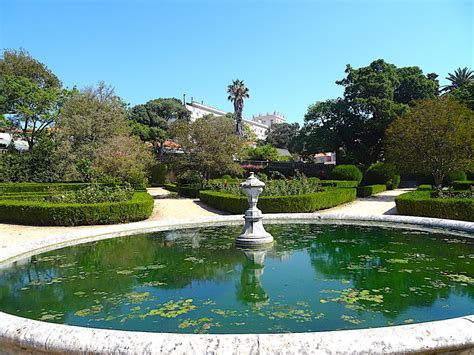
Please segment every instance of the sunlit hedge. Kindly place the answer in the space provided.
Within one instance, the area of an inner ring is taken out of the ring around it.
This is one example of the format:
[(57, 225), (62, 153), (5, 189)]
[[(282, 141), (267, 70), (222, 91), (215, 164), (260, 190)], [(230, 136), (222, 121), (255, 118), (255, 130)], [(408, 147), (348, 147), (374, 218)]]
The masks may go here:
[[(330, 188), (324, 191), (309, 194), (284, 196), (260, 196), (258, 206), (264, 213), (296, 213), (313, 212), (319, 210), (336, 206), (340, 204), (352, 201), (356, 198), (356, 190), (351, 188)], [(247, 197), (206, 190), (200, 192), (200, 197), (201, 201), (210, 206), (219, 210), (237, 214), (243, 213), (248, 207)]]
[(450, 219), (470, 221), (474, 222), (474, 199), (470, 198), (432, 198), (430, 190), (418, 190), (398, 196), (395, 200), (398, 213), (404, 215), (418, 216)]

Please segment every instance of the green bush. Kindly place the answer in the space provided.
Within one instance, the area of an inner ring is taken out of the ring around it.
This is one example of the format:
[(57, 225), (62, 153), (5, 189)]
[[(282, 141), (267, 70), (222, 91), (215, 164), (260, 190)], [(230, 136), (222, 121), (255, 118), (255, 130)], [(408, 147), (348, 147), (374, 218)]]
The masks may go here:
[(85, 187), (89, 185), (89, 183), (41, 183), (24, 182), (20, 183), (0, 183), (0, 194), (17, 192), (21, 193), (30, 192), (39, 192), (62, 191), (66, 191), (77, 190)]
[(362, 179), (362, 173), (359, 168), (358, 168), (354, 165), (338, 165), (332, 170), (331, 175), (332, 179), (337, 180), (347, 180), (356, 181), (360, 183)]
[(170, 183), (166, 183), (168, 184), (164, 184), (164, 188), (169, 191), (174, 192), (178, 192), (178, 188), (176, 184)]
[(202, 188), (198, 186), (194, 185), (180, 184), (173, 184), (169, 183), (171, 184), (166, 184), (165, 183), (164, 188), (169, 191), (176, 192), (182, 197), (195, 198), (199, 197), (199, 191), (203, 189)]
[(463, 171), (451, 171), (447, 176), (445, 180), (446, 180), (446, 185), (451, 186), (453, 185), (454, 181), (465, 181), (467, 180), (467, 176), (465, 172)]
[(417, 190), (420, 191), (431, 191), (432, 189), (432, 185), (426, 184), (422, 184), (418, 186)]
[(363, 181), (365, 185), (387, 184), (388, 182), (393, 180), (393, 177), (398, 174), (395, 167), (393, 164), (381, 162), (378, 162), (371, 165), (367, 170), (364, 175)]
[(320, 180), (319, 182), (321, 186), (326, 187), (332, 187), (345, 188), (343, 187), (352, 188), (356, 188), (359, 184), (359, 182), (350, 180)]
[(401, 181), (400, 175), (396, 174), (398, 175), (394, 175), (391, 180), (388, 181), (386, 185), (387, 185), (387, 189), (392, 190), (398, 188), (398, 187), (400, 183), (400, 179)]
[(474, 222), (474, 199), (470, 198), (452, 198), (448, 199), (432, 198), (430, 197), (431, 191), (417, 191), (411, 192), (398, 196), (395, 200), (398, 213), (403, 215), (418, 216), (449, 219), (469, 221)]
[(152, 214), (154, 201), (152, 197), (146, 192), (135, 192), (130, 200), (118, 202), (112, 202), (89, 204), (67, 203), (55, 203), (30, 199), (24, 200), (0, 199), (0, 222), (5, 223), (11, 223), (35, 225), (62, 225), (66, 226), (104, 224), (124, 223), (146, 219)]
[(474, 187), (474, 180), (468, 180), (464, 181), (453, 181), (452, 185), (455, 190), (469, 190), (473, 185)]
[(168, 172), (168, 168), (166, 164), (164, 164), (160, 163), (155, 165), (151, 168), (149, 182), (151, 186), (161, 186), (165, 184), (166, 182), (166, 177)]
[(230, 175), (226, 174), (224, 175), (219, 179), (226, 180), (231, 180), (232, 178)]
[(385, 185), (379, 184), (375, 184), (377, 185), (359, 186), (357, 189), (357, 196), (360, 197), (367, 197), (387, 190), (387, 186)]
[[(319, 192), (301, 195), (285, 196), (260, 196), (258, 206), (264, 213), (294, 213), (313, 212), (318, 210), (332, 207), (352, 201), (356, 198), (356, 190), (348, 188), (339, 189), (337, 188), (328, 188), (327, 190)], [(210, 206), (220, 210), (237, 214), (244, 213), (248, 206), (247, 198), (243, 196), (230, 194), (214, 191), (205, 190), (200, 192), (200, 197), (201, 201)]]

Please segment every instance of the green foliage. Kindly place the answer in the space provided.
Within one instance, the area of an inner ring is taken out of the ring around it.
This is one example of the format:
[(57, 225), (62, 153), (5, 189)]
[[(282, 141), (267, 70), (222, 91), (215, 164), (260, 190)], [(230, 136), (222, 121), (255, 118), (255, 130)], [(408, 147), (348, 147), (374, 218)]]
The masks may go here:
[[(260, 196), (276, 196), (299, 195), (312, 193), (320, 191), (319, 179), (309, 178), (299, 173), (296, 176), (290, 179), (272, 179), (270, 180), (264, 179), (266, 184), (265, 188)], [(243, 195), (238, 184), (230, 184), (226, 181), (214, 181), (205, 185), (206, 189), (237, 195)]]
[(430, 198), (431, 191), (414, 191), (398, 196), (395, 200), (398, 213), (404, 215), (418, 216), (449, 219), (469, 221), (474, 222), (474, 199), (470, 198), (454, 198), (444, 199)]
[(467, 176), (465, 172), (461, 170), (457, 170), (449, 173), (446, 177), (446, 183), (449, 187), (450, 186), (452, 185), (454, 181), (465, 181), (467, 180)]
[(461, 86), (450, 91), (449, 95), (450, 95), (460, 102), (468, 107), (469, 109), (474, 110), (474, 82), (470, 82)]
[(357, 196), (360, 197), (367, 197), (387, 190), (387, 186), (383, 184), (374, 184), (376, 185), (359, 186), (357, 189)]
[(428, 99), (417, 102), (410, 113), (396, 119), (389, 127), (386, 134), (388, 159), (395, 164), (402, 171), (413, 172), (423, 174), (429, 174), (433, 176), (435, 185), (440, 186), (445, 176), (453, 171), (466, 169), (474, 159), (474, 112), (468, 109), (451, 97), (443, 97), (436, 99)]
[(331, 177), (335, 180), (347, 180), (356, 181), (360, 183), (362, 179), (362, 173), (359, 168), (358, 168), (354, 165), (338, 165), (332, 170), (331, 175)]
[(44, 193), (48, 194), (57, 191), (69, 191), (81, 189), (89, 185), (88, 183), (48, 183), (21, 182), (19, 183), (0, 183), (0, 198), (4, 194), (14, 194), (21, 193), (19, 194), (32, 193)]
[(24, 152), (13, 149), (9, 149), (6, 153), (0, 155), (0, 182), (24, 182), (28, 181), (37, 182), (46, 182), (57, 181), (61, 176), (60, 163), (55, 155), (56, 145), (49, 137), (43, 137), (38, 140), (31, 150)]
[(428, 191), (426, 190), (431, 191), (432, 189), (432, 185), (428, 184), (422, 184), (417, 187), (418, 192), (419, 191)]
[(181, 101), (175, 98), (160, 98), (151, 100), (144, 104), (137, 105), (132, 108), (129, 116), (133, 133), (138, 136), (144, 141), (151, 142), (157, 151), (160, 159), (163, 157), (164, 149), (164, 142), (172, 137), (170, 129), (173, 121), (180, 120), (189, 121), (192, 113), (184, 107)]
[(167, 177), (168, 171), (169, 173), (168, 167), (166, 164), (160, 163), (152, 166), (150, 170), (150, 182), (151, 186), (160, 186), (166, 183)]
[(355, 69), (348, 65), (346, 69), (346, 78), (335, 83), (344, 86), (344, 98), (322, 102), (318, 102), (310, 107), (305, 117), (305, 124), (297, 141), (298, 151), (304, 155), (308, 155), (324, 151), (337, 151), (339, 162), (360, 164), (366, 166), (382, 158), (383, 148), (383, 140), (386, 128), (397, 116), (407, 112), (413, 100), (436, 97), (438, 89), (437, 74), (424, 75), (419, 67), (407, 67), (399, 68), (382, 60), (375, 60), (368, 66)]
[(57, 203), (33, 200), (19, 200), (0, 199), (0, 223), (10, 223), (34, 225), (62, 225), (66, 226), (123, 223), (142, 220), (147, 218), (152, 214), (154, 199), (148, 194), (144, 192), (135, 192), (130, 200), (118, 202), (110, 202), (89, 204), (69, 203)]
[(63, 99), (67, 95), (66, 91), (61, 90), (61, 83), (57, 77), (43, 64), (31, 57), (29, 53), (23, 50), (5, 50), (0, 61), (0, 115), (8, 114), (15, 125), (21, 127), (23, 137), (28, 143), (31, 150), (36, 142), (37, 137), (42, 135), (49, 126), (55, 122), (60, 107)]
[(447, 79), (451, 84), (444, 86), (443, 91), (447, 91), (450, 92), (454, 90), (462, 87), (469, 84), (474, 83), (474, 71), (473, 71), (466, 67), (462, 68), (457, 68), (454, 73), (449, 73)]
[(266, 144), (279, 148), (283, 148), (287, 149), (291, 152), (295, 151), (294, 150), (295, 144), (294, 140), (298, 135), (300, 127), (298, 123), (282, 123), (278, 124), (273, 124), (270, 129), (267, 136), (266, 141), (265, 139)]
[(473, 185), (474, 187), (474, 180), (466, 180), (464, 181), (453, 181), (452, 185), (455, 190), (467, 190), (472, 188)]
[(247, 158), (250, 160), (267, 161), (278, 161), (278, 152), (276, 148), (270, 145), (266, 144), (265, 145), (256, 147), (248, 147), (246, 148), (246, 152)]
[(85, 187), (77, 190), (73, 190), (62, 192), (55, 192), (46, 200), (55, 203), (65, 203), (69, 204), (71, 203), (88, 204), (108, 202), (118, 202), (130, 200), (132, 197), (134, 192), (130, 185), (127, 185), (123, 187), (117, 186), (109, 186), (102, 184), (90, 184)]
[(178, 173), (182, 173), (186, 171), (193, 171), (198, 172), (201, 177), (201, 181), (205, 181), (212, 177), (219, 176), (226, 173), (237, 174), (241, 174), (242, 168), (234, 160), (234, 156), (239, 156), (242, 149), (243, 141), (235, 134), (233, 123), (229, 118), (223, 117), (216, 117), (211, 115), (200, 118), (191, 123), (183, 121), (177, 121), (173, 127), (173, 135), (181, 146), (184, 153), (175, 159), (173, 163), (173, 167)]
[[(304, 195), (284, 196), (262, 196), (259, 198), (258, 207), (264, 213), (294, 213), (313, 212), (322, 209), (333, 207), (343, 203), (353, 201), (356, 197), (356, 190), (351, 188), (337, 189), (330, 188), (324, 191)], [(200, 196), (201, 201), (210, 206), (220, 210), (238, 214), (243, 213), (248, 207), (247, 199), (243, 196), (239, 195), (235, 195), (214, 191), (205, 190), (200, 192)]]
[(244, 106), (244, 100), (249, 98), (249, 89), (247, 88), (242, 80), (236, 79), (238, 80), (233, 80), (231, 85), (228, 85), (228, 91), (227, 89), (228, 96), (228, 100), (232, 102), (234, 107), (234, 111), (233, 116), (235, 120), (235, 132), (240, 138), (244, 138), (245, 134), (242, 122), (242, 114)]
[(351, 188), (355, 188), (359, 185), (359, 181), (347, 180), (320, 180), (319, 183), (321, 186), (326, 187)]
[(378, 162), (371, 165), (367, 170), (364, 175), (363, 182), (366, 185), (379, 185), (377, 184), (387, 185), (387, 188), (392, 189), (397, 188), (400, 182), (400, 177), (397, 173), (395, 165), (388, 163)]

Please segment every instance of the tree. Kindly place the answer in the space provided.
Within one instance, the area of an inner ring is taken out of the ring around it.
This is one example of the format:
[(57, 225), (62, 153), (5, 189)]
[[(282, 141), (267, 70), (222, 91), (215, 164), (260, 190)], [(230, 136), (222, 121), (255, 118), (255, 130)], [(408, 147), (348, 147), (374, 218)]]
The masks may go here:
[(192, 113), (182, 105), (181, 101), (175, 98), (160, 98), (151, 100), (144, 104), (134, 106), (131, 110), (130, 115), (130, 119), (132, 122), (132, 132), (137, 135), (144, 141), (152, 142), (153, 145), (158, 154), (160, 160), (162, 160), (164, 151), (164, 142), (172, 137), (170, 135), (170, 125), (177, 120), (182, 120), (189, 121)]
[(276, 148), (270, 145), (266, 144), (266, 145), (261, 146), (253, 148), (254, 147), (247, 147), (246, 152), (248, 159), (252, 160), (271, 161), (277, 161), (278, 159), (278, 152)]
[(197, 171), (201, 177), (202, 182), (213, 176), (220, 176), (227, 173), (236, 174), (240, 173), (242, 169), (233, 159), (241, 152), (243, 141), (235, 133), (232, 120), (225, 117), (217, 117), (212, 115), (208, 115), (198, 119), (191, 123), (180, 119), (173, 124), (172, 133), (184, 152), (184, 157), (180, 159), (180, 164), (182, 169)]
[(294, 138), (298, 135), (300, 127), (298, 123), (282, 123), (278, 124), (273, 124), (270, 129), (266, 139), (266, 143), (278, 148), (283, 148), (287, 149), (292, 152), (294, 151)]
[(454, 73), (448, 73), (447, 80), (450, 81), (450, 84), (443, 87), (443, 91), (449, 92), (456, 89), (461, 87), (466, 84), (474, 82), (474, 71), (473, 71), (466, 67), (462, 68), (459, 68), (454, 71)]
[(460, 102), (464, 104), (469, 108), (474, 111), (474, 82), (468, 82), (470, 83), (466, 83), (461, 86), (450, 91), (449, 94), (450, 95), (455, 98)]
[(67, 180), (85, 180), (90, 174), (90, 168), (94, 169), (94, 175), (107, 175), (112, 178), (130, 182), (136, 185), (140, 184), (137, 180), (140, 174), (144, 178), (149, 159), (149, 153), (143, 147), (143, 143), (130, 138), (131, 131), (124, 102), (117, 96), (112, 88), (102, 82), (96, 87), (88, 87), (81, 91), (76, 91), (66, 100), (59, 116), (53, 137), (59, 144), (58, 154), (62, 157), (62, 169)]
[(16, 126), (21, 127), (23, 137), (28, 143), (30, 151), (32, 149), (38, 137), (55, 122), (63, 99), (67, 92), (61, 89), (61, 83), (54, 73), (43, 64), (30, 56), (25, 50), (5, 50), (0, 61), (0, 114), (5, 114)]
[(227, 91), (229, 95), (228, 98), (229, 101), (233, 102), (234, 107), (235, 129), (236, 134), (240, 137), (244, 138), (244, 131), (242, 123), (242, 114), (244, 106), (244, 99), (249, 98), (249, 89), (245, 85), (243, 81), (236, 79), (238, 80), (233, 80), (232, 84), (228, 85), (228, 89)]
[(433, 98), (437, 95), (438, 89), (437, 75), (432, 73), (425, 76), (418, 67), (410, 67), (398, 68), (394, 65), (381, 60), (376, 60), (366, 67), (355, 69), (348, 65), (346, 69), (346, 77), (336, 83), (345, 87), (343, 98), (317, 103), (309, 107), (308, 112), (305, 116), (305, 125), (297, 142), (298, 149), (303, 156), (324, 151), (338, 151), (338, 161), (366, 166), (383, 158), (383, 139), (387, 127), (396, 117), (408, 112), (414, 100)]
[(452, 97), (435, 98), (418, 101), (410, 112), (396, 119), (387, 130), (387, 159), (391, 161), (402, 171), (432, 175), (437, 186), (441, 185), (443, 178), (452, 171), (466, 169), (474, 157), (474, 113)]

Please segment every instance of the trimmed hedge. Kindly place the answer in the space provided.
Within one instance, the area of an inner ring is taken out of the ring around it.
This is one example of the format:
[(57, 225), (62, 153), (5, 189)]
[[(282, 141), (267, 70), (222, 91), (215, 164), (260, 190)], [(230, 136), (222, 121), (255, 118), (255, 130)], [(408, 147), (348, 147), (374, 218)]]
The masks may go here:
[(194, 198), (198, 198), (199, 196), (199, 192), (201, 188), (191, 185), (168, 184), (167, 184), (166, 183), (163, 187), (169, 191), (176, 192), (181, 196), (183, 197)]
[(458, 171), (453, 171), (448, 174), (445, 179), (445, 181), (446, 185), (450, 186), (456, 181), (466, 181), (467, 179), (467, 175), (464, 171), (456, 170)]
[(468, 180), (464, 181), (454, 181), (453, 180), (452, 185), (455, 190), (468, 190), (472, 187), (470, 186), (474, 186), (474, 180)]
[(418, 186), (417, 190), (420, 191), (431, 191), (432, 189), (432, 185), (426, 184), (422, 184)]
[[(132, 199), (126, 201), (105, 203), (87, 204), (64, 204), (30, 200), (22, 200), (0, 199), (0, 222), (5, 223), (10, 223), (34, 225), (60, 225), (65, 226), (122, 223), (142, 220), (147, 218), (152, 214), (154, 202), (152, 197), (147, 192), (135, 192)], [(40, 196), (45, 194), (37, 194)]]
[(347, 180), (321, 180), (320, 179), (319, 184), (324, 187), (329, 187), (348, 188), (355, 188), (359, 185), (359, 181)]
[(359, 168), (354, 165), (338, 165), (332, 170), (331, 175), (331, 177), (335, 180), (350, 180), (357, 181), (359, 184), (362, 180), (362, 176), (363, 177), (362, 173)]
[[(318, 210), (332, 207), (352, 201), (356, 198), (356, 189), (348, 188), (330, 188), (324, 191), (310, 194), (285, 196), (260, 196), (258, 206), (264, 213), (294, 213), (313, 212)], [(202, 202), (214, 208), (236, 214), (244, 213), (248, 206), (247, 197), (206, 190), (200, 192), (200, 198)]]
[(474, 222), (474, 199), (470, 198), (446, 198), (448, 199), (434, 198), (430, 197), (430, 191), (422, 191), (418, 190), (400, 195), (395, 200), (398, 213), (404, 215), (429, 217), (459, 220), (469, 221)]
[(377, 185), (359, 186), (357, 189), (357, 196), (360, 197), (367, 197), (387, 190), (387, 186), (385, 185), (379, 184), (375, 184)]

